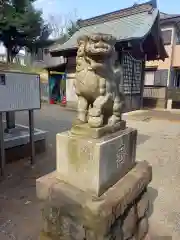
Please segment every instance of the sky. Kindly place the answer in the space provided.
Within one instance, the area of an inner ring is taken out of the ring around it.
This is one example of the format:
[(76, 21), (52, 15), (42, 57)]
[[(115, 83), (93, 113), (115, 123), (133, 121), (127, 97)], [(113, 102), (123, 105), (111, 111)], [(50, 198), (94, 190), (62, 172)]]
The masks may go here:
[[(84, 19), (102, 14), (118, 10), (124, 8), (132, 6), (135, 2), (140, 3), (146, 2), (149, 0), (37, 0), (35, 4), (37, 8), (42, 10), (45, 18), (48, 18), (49, 15), (59, 15), (65, 16), (71, 18), (71, 14), (73, 18), (74, 18), (76, 14), (77, 19), (82, 18), (80, 19)], [(179, 0), (157, 0), (158, 7), (160, 11), (168, 13), (171, 13), (180, 14), (180, 3), (178, 4)]]

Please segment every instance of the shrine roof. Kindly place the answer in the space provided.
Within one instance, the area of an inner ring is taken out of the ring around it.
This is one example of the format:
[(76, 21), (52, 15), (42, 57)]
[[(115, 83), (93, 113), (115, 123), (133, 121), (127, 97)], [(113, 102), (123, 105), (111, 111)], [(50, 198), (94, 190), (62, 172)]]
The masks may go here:
[[(122, 42), (132, 40), (142, 40), (146, 38), (151, 31), (152, 28), (159, 17), (159, 12), (157, 8), (153, 5), (153, 1), (138, 5), (133, 5), (132, 7), (124, 9), (114, 12), (95, 17), (88, 19), (78, 21), (80, 28), (68, 41), (51, 49), (51, 54), (63, 54), (68, 51), (75, 50), (77, 49), (77, 40), (80, 36), (85, 35), (90, 35), (95, 33), (99, 33), (110, 34), (117, 38), (117, 42)], [(162, 34), (159, 28), (157, 34), (159, 36)], [(161, 37), (159, 39), (161, 45), (163, 45)], [(166, 55), (164, 49), (163, 54)]]

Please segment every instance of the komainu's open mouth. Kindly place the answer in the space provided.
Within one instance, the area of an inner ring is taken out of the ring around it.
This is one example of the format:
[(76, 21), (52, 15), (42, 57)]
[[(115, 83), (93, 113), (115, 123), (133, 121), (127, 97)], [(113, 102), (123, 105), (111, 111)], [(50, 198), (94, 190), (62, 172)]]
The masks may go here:
[(106, 44), (102, 43), (104, 44), (100, 47), (98, 46), (102, 44), (100, 43), (95, 43), (88, 47), (87, 51), (89, 55), (102, 55), (100, 56), (108, 55), (111, 51), (111, 47)]

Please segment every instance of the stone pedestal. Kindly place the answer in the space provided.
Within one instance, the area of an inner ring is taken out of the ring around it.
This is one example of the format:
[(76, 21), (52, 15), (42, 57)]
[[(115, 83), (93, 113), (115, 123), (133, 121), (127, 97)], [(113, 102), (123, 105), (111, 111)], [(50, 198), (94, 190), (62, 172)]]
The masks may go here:
[(112, 187), (99, 197), (94, 197), (91, 195), (62, 181), (59, 181), (57, 177), (59, 175), (56, 171), (37, 180), (37, 197), (45, 202), (42, 214), (43, 216), (43, 230), (40, 237), (40, 240), (58, 240), (62, 239), (73, 240), (108, 240), (112, 239), (123, 240), (140, 240), (145, 239), (148, 229), (148, 216), (149, 202), (146, 188), (152, 177), (151, 167), (145, 162), (140, 162)]
[(135, 164), (136, 147), (137, 131), (130, 128), (126, 128), (126, 129), (118, 131), (107, 136), (98, 139), (94, 139), (89, 137), (74, 135), (70, 132), (66, 132), (57, 134), (56, 148), (57, 154), (57, 177), (62, 180), (82, 190), (90, 192), (93, 195), (99, 196), (112, 186), (130, 170)]
[(152, 168), (145, 162), (135, 163), (136, 153), (136, 148), (137, 130), (126, 127), (124, 121), (112, 127), (108, 126), (97, 129), (88, 128), (88, 126), (75, 126), (69, 131), (57, 135), (56, 171), (37, 180), (37, 195), (40, 200), (44, 201), (44, 205), (42, 213), (43, 217), (43, 230), (41, 233), (40, 240), (109, 240), (115, 239), (120, 240), (144, 240), (148, 232), (148, 212), (149, 204), (147, 192), (147, 187), (152, 177)]

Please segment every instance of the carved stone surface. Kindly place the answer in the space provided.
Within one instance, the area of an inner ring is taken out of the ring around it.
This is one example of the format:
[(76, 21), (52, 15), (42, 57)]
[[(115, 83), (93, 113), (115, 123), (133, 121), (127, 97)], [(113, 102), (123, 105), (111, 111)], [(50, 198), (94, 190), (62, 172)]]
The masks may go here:
[(129, 171), (135, 164), (136, 147), (137, 131), (133, 129), (127, 128), (125, 130), (119, 131), (101, 138), (97, 139), (88, 138), (80, 136), (74, 135), (68, 132), (62, 133), (57, 135), (57, 171), (59, 174), (58, 178), (77, 187), (84, 191), (87, 191), (92, 194), (98, 196), (105, 192), (107, 189), (113, 185)]
[(43, 213), (43, 222), (44, 224), (40, 240), (56, 240), (60, 239), (89, 240), (109, 240), (114, 239), (121, 240), (125, 240), (125, 234), (123, 234), (123, 229), (128, 235), (127, 231), (131, 231), (131, 235), (136, 236), (135, 240), (142, 240), (141, 236), (144, 236), (147, 231), (147, 219), (144, 219), (140, 222), (136, 221), (137, 217), (135, 209), (136, 207), (136, 202), (140, 195), (144, 192), (152, 177), (151, 167), (145, 162), (140, 162), (130, 171), (120, 181), (101, 196), (96, 198), (72, 186), (57, 179), (57, 172), (52, 173), (37, 180), (37, 195), (40, 200), (44, 200), (45, 202), (42, 213)]
[(149, 208), (149, 197), (148, 192), (145, 192), (141, 198), (139, 202), (138, 200), (137, 207), (138, 218), (140, 219), (144, 217), (147, 212)]
[(149, 227), (148, 218), (145, 214), (145, 217), (139, 222), (137, 236), (137, 240), (144, 240), (144, 239), (146, 236), (148, 232)]
[(76, 76), (74, 84), (77, 96), (78, 96), (78, 114), (76, 124), (84, 123), (88, 123), (90, 126), (95, 128), (100, 127), (106, 124), (113, 125), (121, 120), (121, 116), (122, 110), (124, 103), (124, 96), (119, 90), (120, 81), (122, 81), (122, 69), (120, 65), (116, 59), (115, 46), (116, 40), (113, 36), (106, 34), (99, 34), (101, 33), (88, 36), (83, 36), (78, 39), (78, 47), (76, 63)]
[(132, 237), (127, 240), (136, 240), (138, 239), (134, 236), (132, 236)]
[(137, 220), (138, 220), (136, 211), (135, 206), (131, 206), (133, 207), (128, 211), (127, 216), (126, 216), (122, 226), (123, 232), (123, 236), (124, 240), (126, 240), (130, 238), (135, 234), (137, 225)]

